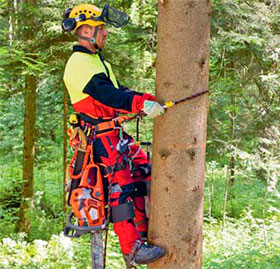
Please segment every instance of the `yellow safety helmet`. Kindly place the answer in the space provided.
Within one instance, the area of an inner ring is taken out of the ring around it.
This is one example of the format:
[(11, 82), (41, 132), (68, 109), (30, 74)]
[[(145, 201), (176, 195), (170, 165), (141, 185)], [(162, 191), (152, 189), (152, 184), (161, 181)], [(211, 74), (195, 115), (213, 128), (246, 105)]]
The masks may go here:
[(72, 30), (75, 30), (82, 25), (86, 25), (95, 26), (103, 25), (105, 24), (103, 21), (99, 20), (96, 21), (90, 18), (95, 17), (100, 17), (102, 12), (101, 11), (99, 8), (93, 5), (89, 4), (80, 4), (72, 9), (69, 15), (69, 18), (76, 18), (83, 14), (85, 15), (86, 20), (81, 21), (77, 21), (76, 24), (75, 28)]
[(75, 30), (82, 25), (98, 26), (106, 24), (110, 24), (117, 28), (121, 28), (127, 24), (129, 20), (129, 16), (127, 14), (109, 6), (110, 5), (106, 4), (105, 5), (102, 11), (97, 7), (93, 5), (89, 4), (81, 4), (73, 8), (69, 8), (64, 14), (64, 18), (62, 22), (62, 29), (67, 32)]

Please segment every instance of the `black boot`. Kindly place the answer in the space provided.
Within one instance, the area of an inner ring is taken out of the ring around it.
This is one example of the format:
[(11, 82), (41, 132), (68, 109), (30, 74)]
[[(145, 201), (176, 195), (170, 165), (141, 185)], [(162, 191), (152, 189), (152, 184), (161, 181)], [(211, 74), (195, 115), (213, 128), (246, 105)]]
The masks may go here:
[(136, 268), (134, 267), (140, 264), (148, 264), (164, 256), (165, 252), (163, 248), (153, 245), (141, 244), (141, 242), (140, 241), (136, 241), (136, 242), (132, 249), (130, 254), (126, 255), (124, 255), (124, 260), (125, 258), (127, 268)]

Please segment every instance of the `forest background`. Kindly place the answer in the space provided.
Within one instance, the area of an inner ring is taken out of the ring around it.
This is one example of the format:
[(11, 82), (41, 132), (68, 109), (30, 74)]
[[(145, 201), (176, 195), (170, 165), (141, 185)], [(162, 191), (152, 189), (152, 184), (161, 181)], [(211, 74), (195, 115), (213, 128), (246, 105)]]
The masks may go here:
[[(203, 268), (280, 268), (280, 199), (279, 187), (280, 165), (279, 157), (280, 149), (280, 76), (280, 3), (276, 0), (212, 0), (211, 24), (210, 99), (208, 118), (204, 220), (204, 239)], [(87, 236), (71, 241), (61, 235), (67, 215), (64, 211), (63, 204), (63, 89), (62, 77), (66, 60), (70, 56), (75, 37), (62, 33), (61, 26), (62, 15), (65, 10), (76, 5), (78, 1), (40, 1), (0, 0), (0, 108), (2, 117), (0, 125), (0, 268), (90, 268), (90, 253), (89, 240)], [(141, 92), (155, 93), (155, 65), (157, 41), (157, 5), (155, 0), (114, 0), (111, 5), (127, 12), (131, 17), (131, 21), (123, 30), (109, 29), (108, 45), (103, 54), (112, 65), (115, 73), (122, 84)], [(23, 139), (24, 123), (25, 85), (29, 76), (36, 78), (36, 105), (34, 202), (30, 211), (32, 222), (29, 234), (15, 233), (21, 199)], [(123, 262), (115, 236), (111, 232), (108, 257), (108, 268), (123, 268)], [(152, 141), (152, 120), (145, 119), (141, 125), (141, 140)], [(135, 134), (135, 127), (133, 123), (125, 126), (130, 133)], [(97, 1), (98, 5), (103, 6), (104, 1)], [(68, 99), (69, 114), (72, 107)], [(68, 159), (72, 155), (68, 147)]]

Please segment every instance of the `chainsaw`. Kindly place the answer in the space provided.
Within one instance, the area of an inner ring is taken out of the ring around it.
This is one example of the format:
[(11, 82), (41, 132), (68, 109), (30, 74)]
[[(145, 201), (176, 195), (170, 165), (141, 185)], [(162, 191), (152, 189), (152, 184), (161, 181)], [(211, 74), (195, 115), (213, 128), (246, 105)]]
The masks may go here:
[[(69, 164), (69, 175), (71, 179), (71, 190), (70, 188), (68, 203), (72, 208), (68, 218), (68, 223), (64, 230), (64, 235), (71, 238), (75, 238), (79, 237), (83, 234), (105, 229), (106, 225), (106, 221), (105, 205), (103, 183), (101, 171), (99, 166), (95, 164), (93, 160), (92, 147), (91, 145), (87, 145), (85, 140), (81, 138), (81, 147), (76, 147), (73, 157)], [(75, 176), (74, 167), (80, 167), (79, 172)], [(77, 224), (74, 224), (74, 219), (76, 219)]]

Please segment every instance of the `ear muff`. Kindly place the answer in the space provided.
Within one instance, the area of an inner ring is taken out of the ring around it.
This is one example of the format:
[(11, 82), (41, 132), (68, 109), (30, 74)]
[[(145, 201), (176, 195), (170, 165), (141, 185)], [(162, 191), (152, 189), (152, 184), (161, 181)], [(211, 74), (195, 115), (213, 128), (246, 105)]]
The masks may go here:
[[(85, 21), (86, 19), (86, 15), (84, 14), (83, 14), (79, 15), (79, 16), (75, 18), (71, 18), (67, 17), (62, 21), (62, 29), (67, 32), (69, 32), (75, 29), (76, 27), (76, 23), (80, 21)], [(67, 16), (66, 12), (69, 11), (68, 17), (71, 11), (67, 10), (65, 13)]]
[(62, 29), (67, 32), (69, 32), (75, 29), (76, 25), (76, 20), (73, 18), (66, 18), (68, 19), (64, 19), (62, 22)]

